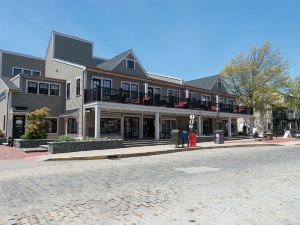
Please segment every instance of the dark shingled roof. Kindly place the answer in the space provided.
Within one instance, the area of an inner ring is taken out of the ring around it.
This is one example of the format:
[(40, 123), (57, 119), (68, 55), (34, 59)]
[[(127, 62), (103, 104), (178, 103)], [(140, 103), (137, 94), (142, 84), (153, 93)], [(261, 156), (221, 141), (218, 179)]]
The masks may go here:
[(193, 80), (183, 82), (187, 85), (195, 87), (204, 89), (211, 90), (217, 81), (220, 76), (221, 75), (215, 75), (207, 77), (206, 77)]
[(3, 76), (0, 78), (1, 81), (2, 79), (2, 82), (9, 88), (7, 89), (11, 89), (18, 90), (18, 88), (11, 80), (10, 82), (11, 77), (7, 77)]

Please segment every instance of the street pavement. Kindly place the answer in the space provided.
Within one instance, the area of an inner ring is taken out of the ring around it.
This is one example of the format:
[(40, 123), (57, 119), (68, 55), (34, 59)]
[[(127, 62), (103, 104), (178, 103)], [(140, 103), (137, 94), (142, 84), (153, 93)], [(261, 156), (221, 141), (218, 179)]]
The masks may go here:
[(299, 145), (272, 146), (237, 148), (212, 149), (133, 158), (124, 158), (117, 160), (69, 161), (38, 161), (22, 159), (0, 161), (0, 224), (68, 224), (139, 225), (148, 224), (152, 225), (219, 224), (250, 224), (300, 224), (300, 156)]

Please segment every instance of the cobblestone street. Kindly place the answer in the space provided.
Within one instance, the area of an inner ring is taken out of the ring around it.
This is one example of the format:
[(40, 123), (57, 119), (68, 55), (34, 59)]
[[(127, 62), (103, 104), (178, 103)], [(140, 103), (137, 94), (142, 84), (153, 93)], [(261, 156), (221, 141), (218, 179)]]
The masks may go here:
[(117, 224), (136, 225), (151, 224), (155, 225), (215, 224), (300, 224), (300, 162), (300, 154), (298, 146), (274, 147), (266, 147), (221, 149), (186, 152), (162, 155), (114, 160), (40, 162), (21, 159), (5, 161), (0, 161), (0, 224), (89, 224)]

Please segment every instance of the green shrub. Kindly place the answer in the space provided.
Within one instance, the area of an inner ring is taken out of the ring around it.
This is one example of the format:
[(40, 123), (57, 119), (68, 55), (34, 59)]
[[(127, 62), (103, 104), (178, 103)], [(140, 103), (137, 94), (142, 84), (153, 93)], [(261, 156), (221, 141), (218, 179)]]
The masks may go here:
[(62, 135), (64, 136), (61, 136), (54, 141), (57, 142), (73, 142), (77, 140), (73, 137), (66, 135)]
[(47, 137), (47, 131), (48, 123), (47, 125), (46, 117), (48, 116), (49, 110), (48, 108), (44, 107), (43, 107), (32, 112), (27, 115), (27, 123), (26, 128), (27, 130), (24, 135), (21, 136), (22, 139), (46, 139)]
[(26, 132), (25, 134), (21, 136), (21, 139), (29, 140), (30, 139), (46, 139), (47, 137), (47, 133), (42, 132), (38, 133), (34, 133)]

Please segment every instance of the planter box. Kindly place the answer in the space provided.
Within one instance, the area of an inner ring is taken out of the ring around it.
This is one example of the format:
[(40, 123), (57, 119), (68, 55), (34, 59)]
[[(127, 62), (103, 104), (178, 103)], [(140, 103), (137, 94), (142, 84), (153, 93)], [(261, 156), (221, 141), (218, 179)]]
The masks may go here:
[(7, 138), (0, 138), (0, 146), (2, 143), (6, 143), (7, 142)]
[(40, 146), (41, 145), (48, 145), (46, 144), (50, 141), (53, 141), (53, 139), (32, 139), (28, 140), (20, 139), (14, 139), (14, 146), (18, 148), (35, 148)]
[(123, 139), (117, 139), (115, 140), (104, 140), (84, 141), (64, 142), (48, 142), (48, 152), (52, 154), (62, 153), (75, 152), (79, 151), (100, 150), (111, 149), (122, 148), (123, 146)]

